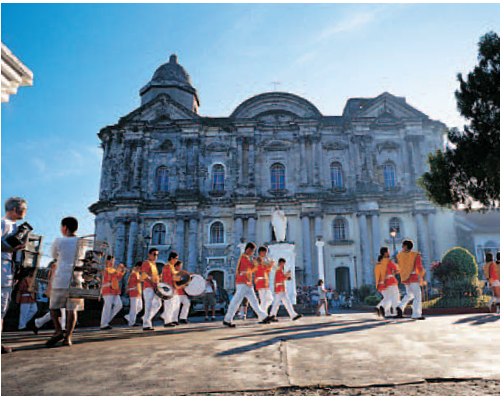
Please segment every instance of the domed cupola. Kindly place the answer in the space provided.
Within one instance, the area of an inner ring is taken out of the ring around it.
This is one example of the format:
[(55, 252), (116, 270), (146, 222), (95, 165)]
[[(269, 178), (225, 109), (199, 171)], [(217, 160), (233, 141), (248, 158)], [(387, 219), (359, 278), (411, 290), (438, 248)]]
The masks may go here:
[(156, 70), (150, 82), (140, 90), (141, 102), (142, 105), (150, 101), (162, 93), (166, 93), (175, 101), (197, 114), (199, 103), (199, 99), (196, 90), (191, 84), (190, 77), (183, 67), (178, 63), (176, 54), (170, 56), (169, 62), (162, 65)]

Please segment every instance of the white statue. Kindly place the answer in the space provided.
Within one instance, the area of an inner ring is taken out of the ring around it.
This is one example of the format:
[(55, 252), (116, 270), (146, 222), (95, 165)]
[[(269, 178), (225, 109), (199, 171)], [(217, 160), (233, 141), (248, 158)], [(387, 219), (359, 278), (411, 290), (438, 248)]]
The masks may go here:
[(272, 225), (275, 233), (276, 239), (279, 243), (280, 242), (284, 241), (286, 237), (287, 219), (283, 210), (280, 209), (279, 205), (276, 205), (275, 210), (272, 210)]

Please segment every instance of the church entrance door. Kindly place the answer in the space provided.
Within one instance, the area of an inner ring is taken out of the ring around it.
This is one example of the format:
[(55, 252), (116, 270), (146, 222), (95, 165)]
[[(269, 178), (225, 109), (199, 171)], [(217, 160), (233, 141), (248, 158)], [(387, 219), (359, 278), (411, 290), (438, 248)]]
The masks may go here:
[(223, 288), (224, 288), (224, 272), (215, 270), (208, 273), (211, 274), (212, 274), (214, 280), (216, 281), (217, 285)]
[(339, 293), (344, 292), (346, 292), (349, 296), (351, 291), (350, 278), (350, 271), (348, 267), (342, 266), (341, 267), (337, 267), (335, 271), (336, 289)]

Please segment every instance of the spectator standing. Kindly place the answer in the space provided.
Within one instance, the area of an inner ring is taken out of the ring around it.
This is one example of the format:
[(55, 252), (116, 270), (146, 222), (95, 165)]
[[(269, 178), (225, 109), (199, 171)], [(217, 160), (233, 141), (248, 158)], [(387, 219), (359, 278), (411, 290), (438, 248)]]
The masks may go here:
[(205, 321), (208, 321), (209, 307), (211, 307), (212, 314), (211, 321), (215, 321), (215, 310), (216, 300), (217, 282), (213, 279), (213, 275), (209, 274), (206, 280), (206, 286), (204, 298), (205, 314)]
[[(5, 205), (5, 215), (1, 221), (2, 236), (1, 239), (1, 257), (2, 261), (1, 274), (1, 311), (2, 319), (0, 333), (3, 328), (3, 321), (9, 305), (12, 293), (13, 283), (13, 255), (26, 247), (24, 243), (15, 247), (11, 247), (5, 240), (17, 231), (16, 222), (24, 218), (27, 211), (27, 203), (25, 199), (17, 197), (13, 197), (6, 200)], [(7, 353), (11, 353), (12, 349), (1, 344), (1, 354)]]
[(324, 306), (325, 310), (325, 314), (326, 316), (330, 316), (329, 310), (327, 302), (327, 295), (326, 297), (327, 291), (324, 289), (323, 284), (323, 280), (319, 280), (317, 286), (317, 290), (319, 297), (319, 299), (316, 312), (316, 316), (320, 316), (320, 311), (323, 306)]

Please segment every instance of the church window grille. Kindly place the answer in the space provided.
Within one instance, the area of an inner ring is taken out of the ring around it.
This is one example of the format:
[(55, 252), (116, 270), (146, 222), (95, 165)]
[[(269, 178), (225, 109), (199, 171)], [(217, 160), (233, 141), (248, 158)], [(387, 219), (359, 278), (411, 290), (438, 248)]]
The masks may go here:
[(271, 189), (276, 190), (285, 189), (285, 168), (283, 165), (279, 164), (274, 164), (271, 168)]
[(211, 225), (210, 232), (210, 243), (213, 244), (220, 244), (224, 243), (224, 227), (222, 222), (216, 222)]
[(225, 187), (224, 184), (225, 171), (223, 166), (219, 164), (213, 166), (213, 190), (224, 190)]
[(397, 238), (401, 238), (401, 234), (400, 221), (398, 218), (392, 218), (389, 223), (389, 233), (395, 230), (396, 234), (395, 237)]
[(396, 177), (395, 168), (393, 164), (385, 164), (383, 168), (384, 170), (384, 179), (385, 187), (395, 187), (396, 185)]
[(331, 174), (331, 176), (332, 188), (341, 187), (343, 187), (343, 179), (342, 168), (340, 164), (338, 163), (332, 163), (330, 168)]
[(346, 229), (346, 225), (345, 220), (341, 219), (336, 219), (334, 222), (334, 240), (337, 241), (347, 240)]
[(166, 234), (166, 228), (164, 224), (157, 224), (153, 227), (152, 234), (152, 245), (163, 245), (165, 244)]
[(157, 169), (156, 176), (156, 181), (157, 191), (160, 192), (168, 192), (169, 180), (168, 170), (167, 167), (160, 167)]

